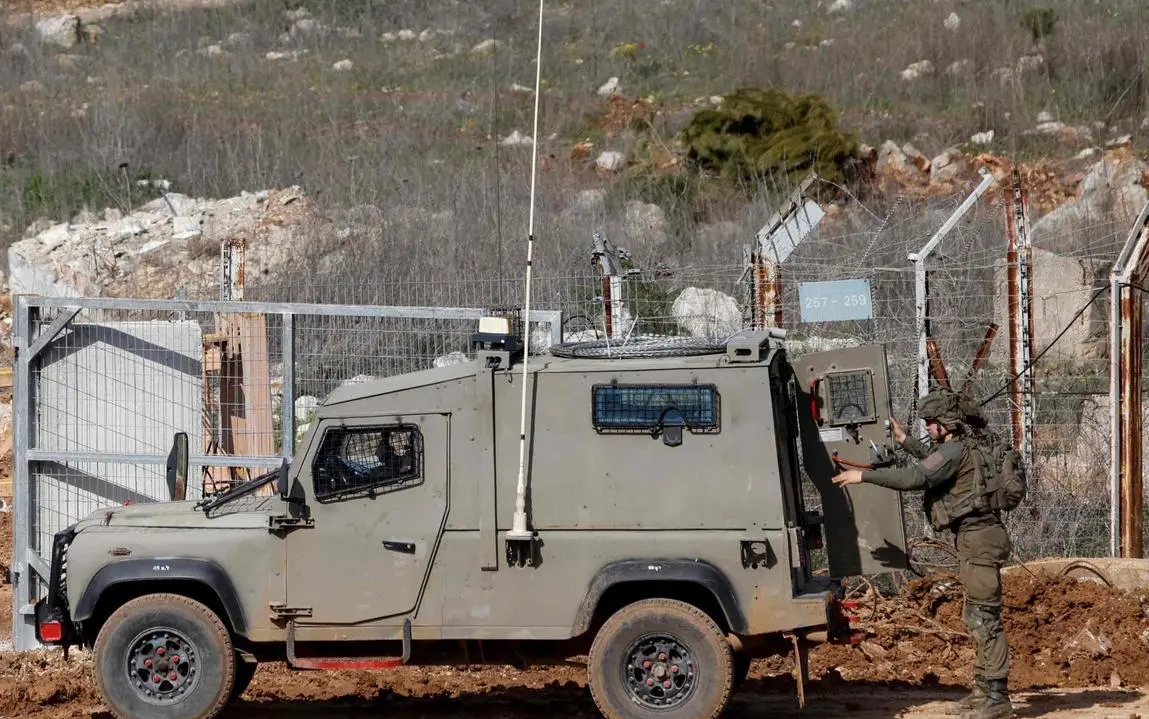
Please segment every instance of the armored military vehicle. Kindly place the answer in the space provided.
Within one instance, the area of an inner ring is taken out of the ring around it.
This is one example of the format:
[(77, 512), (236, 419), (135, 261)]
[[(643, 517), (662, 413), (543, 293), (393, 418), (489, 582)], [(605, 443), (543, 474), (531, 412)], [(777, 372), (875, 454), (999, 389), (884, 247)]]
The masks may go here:
[[(419, 664), (553, 663), (586, 656), (589, 691), (606, 718), (713, 717), (721, 714), (754, 657), (796, 651), (801, 660), (812, 643), (846, 640), (852, 631), (842, 608), (841, 578), (905, 567), (903, 518), (897, 493), (868, 484), (836, 489), (829, 478), (840, 468), (889, 461), (887, 365), (880, 345), (788, 357), (781, 331), (746, 331), (720, 344), (630, 344), (630, 355), (585, 342), (527, 356), (508, 322), (483, 321), (473, 341), (473, 361), (339, 388), (324, 400), (293, 461), (230, 491), (209, 498), (107, 508), (55, 535), (48, 593), (36, 606), (37, 637), (47, 645), (91, 647), (101, 694), (117, 717), (212, 717), (247, 686), (259, 661), (285, 661), (295, 669), (367, 669)], [(186, 441), (175, 443), (172, 485), (186, 483)], [(807, 510), (807, 498), (817, 498), (821, 511)]]

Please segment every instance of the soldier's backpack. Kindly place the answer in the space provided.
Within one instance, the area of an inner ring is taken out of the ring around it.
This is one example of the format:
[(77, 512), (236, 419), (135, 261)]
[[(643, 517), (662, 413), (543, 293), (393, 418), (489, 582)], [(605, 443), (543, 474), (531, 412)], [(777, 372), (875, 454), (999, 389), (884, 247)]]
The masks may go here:
[(1021, 455), (1012, 444), (991, 433), (979, 436), (972, 445), (983, 461), (976, 463), (975, 481), (978, 485), (975, 489), (975, 504), (980, 511), (987, 512), (1012, 511), (1023, 502), (1027, 493), (1027, 478), (1024, 464)]

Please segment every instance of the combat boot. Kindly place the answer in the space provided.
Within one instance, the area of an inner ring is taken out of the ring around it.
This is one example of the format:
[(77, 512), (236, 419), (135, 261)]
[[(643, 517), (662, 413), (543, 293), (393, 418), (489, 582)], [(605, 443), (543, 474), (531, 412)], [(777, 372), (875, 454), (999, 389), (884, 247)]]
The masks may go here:
[(958, 715), (969, 712), (981, 706), (985, 701), (987, 697), (987, 689), (986, 680), (981, 675), (975, 675), (974, 679), (975, 683), (970, 693), (965, 697), (958, 701), (952, 703), (947, 706), (947, 714)]
[(986, 697), (981, 704), (963, 715), (961, 719), (1006, 719), (1014, 716), (1013, 709), (1008, 693), (1006, 679), (995, 679), (986, 681)]

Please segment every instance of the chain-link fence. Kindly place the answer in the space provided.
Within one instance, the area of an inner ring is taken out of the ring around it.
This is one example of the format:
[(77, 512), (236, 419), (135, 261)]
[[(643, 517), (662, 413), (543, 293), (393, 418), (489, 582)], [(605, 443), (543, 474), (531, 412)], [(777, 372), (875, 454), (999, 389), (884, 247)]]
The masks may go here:
[[(1019, 558), (1108, 553), (1110, 504), (1108, 485), (1109, 417), (1106, 294), (1097, 295), (1138, 208), (1114, 207), (1101, 214), (1081, 214), (1072, 222), (1046, 226), (1034, 239), (1031, 276), (1034, 323), (1031, 353), (1042, 355), (1033, 367), (1034, 463), (1030, 495), (1024, 507), (1009, 517)], [(780, 266), (781, 318), (793, 352), (877, 341), (887, 348), (894, 414), (910, 428), (919, 387), (914, 264), (909, 260), (976, 189), (977, 178), (943, 193), (902, 194), (881, 206), (826, 206), (827, 217)], [(532, 308), (562, 311), (564, 338), (627, 341), (646, 335), (680, 334), (721, 339), (741, 327), (750, 313), (746, 301), (747, 266), (740, 260), (711, 264), (652, 261), (649, 251), (642, 266), (618, 248), (608, 274), (593, 227), (586, 228), (586, 254), (556, 271), (535, 274), (531, 289)], [(1010, 332), (1007, 249), (1010, 187), (1000, 176), (943, 238), (926, 263), (928, 294), (927, 333), (934, 339), (953, 385), (969, 385), (976, 397), (991, 400), (984, 406), (994, 431), (1011, 437), (1014, 411), (1009, 355)], [(522, 307), (526, 291), (522, 278), (477, 277), (473, 272), (404, 282), (343, 282), (339, 273), (285, 278), (248, 289), (248, 297), (300, 301), (398, 302), (418, 305), (453, 304)], [(844, 322), (804, 322), (799, 300), (801, 284), (839, 279), (866, 279), (871, 290), (872, 317)], [(698, 239), (721, 237), (722, 249), (708, 253), (734, 258), (752, 241), (765, 212), (752, 212)], [(906, 496), (909, 535), (925, 536), (918, 497)], [(967, 376), (992, 324), (996, 330), (976, 377)]]

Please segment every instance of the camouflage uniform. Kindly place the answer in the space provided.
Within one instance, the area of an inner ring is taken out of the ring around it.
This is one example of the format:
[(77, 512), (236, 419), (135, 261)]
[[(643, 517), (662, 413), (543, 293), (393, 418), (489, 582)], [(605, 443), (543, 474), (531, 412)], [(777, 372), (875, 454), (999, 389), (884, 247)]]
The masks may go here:
[(1000, 570), (1011, 554), (1011, 542), (1000, 517), (993, 513), (982, 513), (974, 508), (975, 459), (966, 447), (973, 438), (969, 424), (984, 425), (979, 411), (968, 397), (946, 390), (936, 390), (923, 398), (919, 415), (922, 419), (935, 419), (949, 430), (950, 436), (943, 442), (929, 448), (916, 438), (907, 436), (901, 447), (920, 460), (916, 467), (892, 467), (863, 471), (862, 481), (903, 491), (924, 490), (925, 509), (934, 529), (954, 531), (960, 562), (959, 578), (968, 594), (964, 620), (976, 647), (974, 665), (976, 688), (958, 707), (971, 710), (966, 716), (972, 719), (988, 719), (1013, 715), (1006, 688), (1009, 666), (1009, 649), (1001, 618), (1002, 592)]

